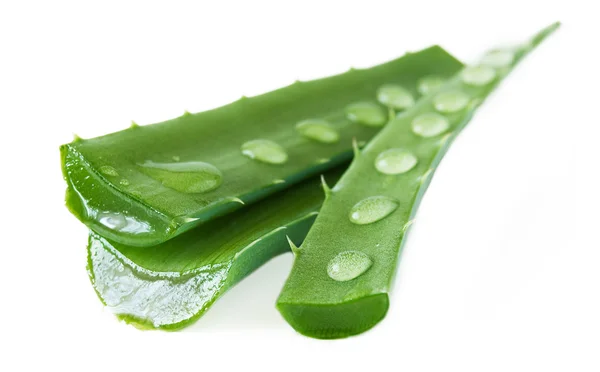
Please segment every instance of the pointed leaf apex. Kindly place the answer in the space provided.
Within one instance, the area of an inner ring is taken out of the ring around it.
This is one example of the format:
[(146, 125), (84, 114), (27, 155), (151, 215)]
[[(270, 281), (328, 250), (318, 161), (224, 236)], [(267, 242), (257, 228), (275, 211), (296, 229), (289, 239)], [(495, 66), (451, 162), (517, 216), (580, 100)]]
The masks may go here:
[(135, 128), (139, 128), (139, 126), (136, 122), (132, 120), (130, 126), (130, 128), (135, 129)]
[(300, 248), (296, 246), (292, 240), (286, 235), (287, 240), (290, 247), (294, 256), (297, 256), (300, 252)]
[(74, 133), (73, 136), (73, 142), (78, 143), (76, 142), (81, 142), (84, 140), (81, 137)]
[(185, 117), (193, 115), (187, 110), (185, 110), (182, 116)]

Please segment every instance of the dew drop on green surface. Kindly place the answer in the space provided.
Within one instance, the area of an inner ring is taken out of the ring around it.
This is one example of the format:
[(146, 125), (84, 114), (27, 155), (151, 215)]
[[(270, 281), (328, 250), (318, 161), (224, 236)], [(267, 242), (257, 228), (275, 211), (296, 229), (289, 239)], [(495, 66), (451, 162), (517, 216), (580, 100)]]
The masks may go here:
[(415, 102), (414, 98), (410, 92), (406, 89), (401, 86), (392, 84), (387, 84), (380, 87), (377, 92), (377, 98), (379, 102), (391, 108), (398, 110), (404, 110), (413, 106)]
[(417, 89), (421, 95), (428, 95), (437, 92), (441, 88), (445, 81), (442, 77), (435, 75), (429, 75), (431, 76), (426, 76), (420, 79), (417, 84)]
[(496, 71), (492, 68), (488, 66), (482, 65), (477, 66), (470, 66), (465, 68), (461, 73), (461, 78), (464, 83), (469, 85), (476, 86), (484, 86), (492, 82), (496, 77)]
[(515, 55), (513, 51), (507, 50), (494, 50), (487, 53), (483, 56), (481, 60), (481, 64), (489, 66), (496, 68), (500, 68), (508, 66), (512, 64), (514, 60)]
[(143, 173), (159, 181), (165, 186), (180, 192), (187, 193), (202, 193), (216, 189), (222, 183), (222, 173), (214, 165), (207, 163), (198, 161), (169, 163), (159, 163), (151, 161), (147, 161), (139, 165)]
[(387, 118), (387, 113), (379, 106), (370, 102), (359, 102), (348, 105), (345, 110), (347, 116), (350, 120), (367, 126), (378, 127), (385, 125)]
[(393, 175), (404, 173), (414, 168), (417, 163), (417, 157), (410, 151), (398, 148), (393, 148), (382, 152), (378, 155), (375, 161), (375, 166), (378, 171), (384, 174)]
[(255, 139), (257, 140), (252, 140), (245, 143), (241, 146), (242, 153), (250, 158), (269, 164), (282, 164), (286, 162), (288, 158), (288, 156), (283, 147), (273, 141), (264, 139)]
[(172, 156), (173, 161), (179, 162), (180, 161), (180, 157), (176, 155), (174, 156)]
[(442, 113), (455, 113), (460, 111), (466, 108), (471, 98), (466, 94), (462, 92), (457, 90), (452, 90), (454, 91), (443, 92), (436, 95), (433, 99), (433, 104), (436, 110)]
[(435, 113), (424, 113), (414, 118), (411, 124), (412, 130), (414, 133), (422, 137), (433, 137), (441, 134), (445, 132), (450, 126), (449, 122), (447, 118), (439, 114)]
[(110, 176), (115, 176), (113, 177), (119, 176), (119, 174), (115, 168), (111, 166), (105, 165), (103, 167), (102, 165), (99, 169), (102, 174)]
[(350, 222), (361, 225), (373, 223), (383, 219), (389, 215), (397, 209), (399, 205), (398, 201), (385, 196), (373, 196), (362, 200), (355, 204), (351, 209), (349, 214)]
[(121, 184), (119, 185), (125, 186), (129, 186), (130, 184), (129, 180), (125, 179), (121, 179), (119, 183)]
[(348, 281), (356, 278), (363, 274), (371, 267), (373, 263), (370, 257), (363, 252), (355, 251), (345, 251), (338, 254), (330, 260), (327, 266), (327, 273), (330, 278), (336, 281)]
[(332, 127), (328, 121), (321, 119), (309, 119), (300, 122), (296, 124), (296, 129), (301, 135), (305, 137), (319, 142), (326, 143), (334, 143), (339, 141), (340, 136), (337, 130)]

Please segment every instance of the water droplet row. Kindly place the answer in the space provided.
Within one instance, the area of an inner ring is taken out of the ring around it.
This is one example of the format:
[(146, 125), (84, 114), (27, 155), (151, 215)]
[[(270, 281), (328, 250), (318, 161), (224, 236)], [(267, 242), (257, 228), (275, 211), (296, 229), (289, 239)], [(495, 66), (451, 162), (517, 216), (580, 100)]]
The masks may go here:
[[(410, 125), (413, 133), (424, 138), (437, 137), (450, 129), (450, 120), (442, 114), (454, 114), (462, 111), (468, 106), (471, 100), (470, 96), (457, 89), (439, 93), (445, 80), (437, 76), (427, 76), (418, 81), (417, 90), (423, 95), (435, 94), (432, 99), (432, 105), (436, 112), (427, 112), (414, 117)], [(394, 212), (399, 206), (399, 202), (392, 198), (380, 195), (365, 198), (352, 206), (348, 217), (351, 222), (358, 225), (367, 225), (383, 220)], [(357, 251), (345, 251), (332, 258), (328, 263), (327, 272), (330, 278), (337, 281), (346, 281), (351, 280), (363, 274), (372, 266), (373, 262), (365, 253)], [(496, 70), (490, 66), (503, 67), (512, 63), (513, 57), (505, 53), (491, 52), (484, 57), (480, 65), (465, 68), (460, 75), (462, 82), (467, 85), (479, 87), (487, 85), (494, 81), (497, 76)], [(400, 148), (391, 148), (380, 153), (375, 160), (375, 167), (379, 173), (395, 176), (408, 172), (417, 165), (418, 159), (411, 151)], [(409, 92), (398, 86), (384, 85), (378, 90), (377, 97), (379, 102), (391, 108), (403, 110), (415, 104)], [(367, 125), (382, 125), (378, 120), (383, 121), (382, 112), (376, 113), (376, 105), (355, 104), (347, 111), (350, 118)], [(429, 168), (421, 178), (421, 183), (426, 182), (433, 170)], [(403, 230), (409, 226), (407, 222)]]
[[(149, 161), (139, 165), (144, 169), (146, 174), (160, 181), (166, 186), (178, 191), (188, 193), (201, 193), (216, 189), (222, 182), (222, 174), (217, 168), (210, 164), (202, 162), (180, 162), (179, 156), (172, 156), (174, 163), (156, 163)], [(425, 113), (414, 118), (411, 124), (412, 130), (415, 134), (425, 138), (435, 137), (447, 131), (450, 127), (449, 119), (440, 114), (450, 114), (459, 112), (466, 108), (471, 98), (460, 90), (436, 93), (432, 100), (432, 104), (437, 112)], [(482, 59), (480, 65), (465, 68), (460, 75), (463, 83), (473, 86), (483, 86), (492, 82), (497, 76), (495, 68), (503, 68), (514, 62), (514, 53), (506, 50), (495, 50), (486, 54)], [(255, 139), (245, 142), (241, 147), (241, 153), (252, 159), (268, 164), (279, 165), (287, 162), (288, 154), (282, 146), (273, 141), (265, 139)], [(407, 172), (415, 167), (418, 161), (415, 155), (404, 149), (390, 149), (380, 153), (375, 162), (376, 170), (387, 175), (395, 175)], [(380, 127), (386, 124), (387, 116), (382, 107), (372, 102), (357, 102), (346, 106), (345, 111), (347, 118), (354, 122), (371, 127)], [(308, 119), (297, 123), (295, 128), (298, 133), (308, 139), (326, 144), (337, 143), (340, 138), (339, 132), (325, 119)], [(416, 103), (413, 95), (405, 88), (396, 84), (384, 84), (377, 91), (377, 100), (388, 108), (400, 111), (408, 109)], [(444, 78), (434, 75), (421, 78), (417, 83), (417, 91), (423, 95), (434, 94), (439, 91), (445, 82)], [(120, 173), (112, 166), (105, 165), (98, 168), (104, 176), (118, 177)], [(118, 183), (123, 186), (129, 186), (129, 181), (123, 178)], [(362, 218), (372, 219), (363, 213)], [(372, 205), (372, 200), (363, 204)]]

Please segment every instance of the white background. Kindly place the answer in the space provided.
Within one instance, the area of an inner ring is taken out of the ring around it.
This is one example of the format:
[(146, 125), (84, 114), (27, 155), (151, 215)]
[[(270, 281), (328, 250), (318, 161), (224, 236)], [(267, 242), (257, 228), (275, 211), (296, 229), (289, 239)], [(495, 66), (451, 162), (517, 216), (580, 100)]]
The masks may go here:
[[(597, 52), (598, 22), (590, 1), (382, 1), (357, 2), (181, 2), (2, 1), (0, 7), (0, 134), (2, 203), (0, 253), (1, 370), (100, 370), (282, 370), (507, 371), (600, 371), (600, 264), (598, 182), (600, 152), (598, 103), (600, 82)], [(481, 51), (501, 43), (521, 40), (558, 19), (564, 26), (522, 64), (485, 104), (446, 156), (426, 195), (402, 257), (388, 315), (376, 328), (358, 337), (335, 341), (318, 341), (296, 334), (279, 315), (273, 305), (293, 261), (289, 254), (274, 259), (225, 295), (198, 323), (181, 333), (143, 332), (118, 322), (99, 302), (87, 278), (85, 267), (86, 229), (64, 208), (58, 146), (71, 140), (73, 132), (88, 138), (128, 127), (130, 119), (145, 124), (172, 118), (187, 110), (195, 112), (284, 86), (297, 79), (306, 80), (380, 63), (437, 42), (464, 61), (474, 60)]]

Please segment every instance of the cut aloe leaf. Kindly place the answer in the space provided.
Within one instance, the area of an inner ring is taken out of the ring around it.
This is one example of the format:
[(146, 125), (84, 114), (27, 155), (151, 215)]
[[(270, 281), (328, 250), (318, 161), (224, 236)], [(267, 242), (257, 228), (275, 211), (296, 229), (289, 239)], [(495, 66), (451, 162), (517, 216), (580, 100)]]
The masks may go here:
[[(152, 247), (136, 247), (119, 244), (90, 231), (88, 249), (88, 272), (93, 285), (101, 300), (120, 318), (141, 328), (177, 329), (189, 324), (199, 317), (228, 289), (271, 258), (290, 249), (286, 236), (294, 242), (300, 244), (314, 220), (324, 198), (319, 178), (305, 181), (253, 205), (212, 221), (166, 242)], [(327, 178), (338, 179), (346, 168), (342, 166), (327, 172)]]
[[(167, 240), (194, 227), (259, 200), (273, 193), (349, 160), (351, 156), (351, 138), (366, 142), (386, 123), (388, 114), (387, 104), (392, 109), (407, 108), (418, 94), (416, 84), (422, 78), (430, 76), (449, 77), (462, 65), (438, 46), (427, 49), (369, 69), (355, 70), (336, 76), (308, 82), (298, 82), (284, 88), (252, 98), (245, 98), (220, 108), (196, 114), (187, 113), (178, 118), (153, 125), (132, 127), (123, 131), (92, 139), (78, 139), (61, 147), (63, 173), (68, 185), (67, 206), (75, 216), (97, 233), (119, 243), (136, 246), (152, 246)], [(378, 95), (377, 88), (387, 83), (387, 89)]]
[(478, 106), (522, 58), (559, 26), (555, 24), (540, 32), (527, 43), (510, 48), (491, 50), (476, 65), (467, 67), (446, 83), (440, 86), (438, 91), (426, 97), (391, 121), (362, 151), (358, 150), (350, 167), (333, 189), (328, 190), (326, 200), (316, 220), (300, 248), (295, 248), (296, 256), (292, 271), (278, 299), (277, 307), (288, 323), (300, 333), (315, 338), (341, 338), (367, 331), (385, 317), (389, 303), (389, 291), (406, 233), (412, 223), (420, 201), (441, 159), (451, 143), (465, 126)]

